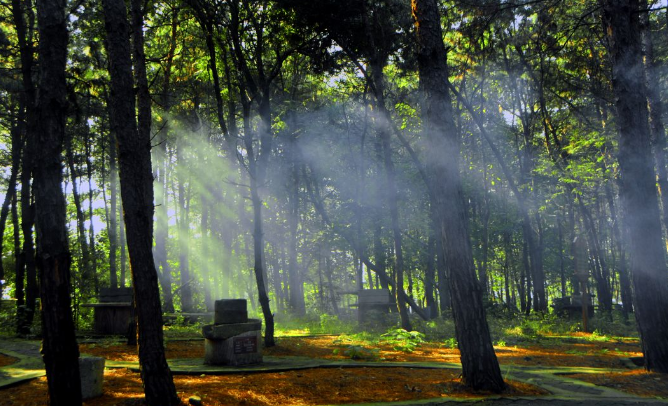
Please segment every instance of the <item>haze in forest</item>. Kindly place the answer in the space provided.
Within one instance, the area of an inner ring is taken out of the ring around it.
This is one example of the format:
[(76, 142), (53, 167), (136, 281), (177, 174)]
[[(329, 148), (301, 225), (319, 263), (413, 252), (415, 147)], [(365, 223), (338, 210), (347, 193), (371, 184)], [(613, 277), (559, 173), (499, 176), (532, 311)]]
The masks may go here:
[[(105, 288), (133, 287), (137, 323), (131, 321), (128, 338), (137, 340), (148, 404), (176, 404), (176, 393), (163, 349), (164, 323), (213, 312), (217, 298), (248, 298), (250, 314), (262, 320), (265, 348), (276, 346), (275, 330), (301, 323), (354, 322), (366, 330), (362, 306), (364, 294), (387, 295), (379, 327), (411, 331), (433, 320), (451, 319), (461, 357), (463, 382), (470, 387), (500, 393), (505, 387), (486, 318), (558, 317), (590, 303), (600, 321), (629, 325), (635, 317), (648, 370), (668, 372), (668, 270), (666, 266), (668, 189), (665, 114), (668, 14), (666, 1), (542, 1), (332, 0), (172, 0), (156, 2), (105, 0), (98, 4), (67, 4), (54, 0), (16, 1), (0, 10), (0, 90), (4, 114), (0, 115), (2, 186), (0, 217), (0, 276), (3, 298), (15, 301), (15, 332), (27, 337), (43, 319), (45, 354), (63, 353), (61, 360), (46, 356), (49, 380), (76, 381), (76, 332), (94, 324), (93, 308)], [(68, 377), (54, 375), (57, 364), (73, 367)], [(52, 387), (53, 398), (71, 396)], [(63, 336), (63, 352), (52, 338)], [(586, 317), (574, 328), (588, 329)]]

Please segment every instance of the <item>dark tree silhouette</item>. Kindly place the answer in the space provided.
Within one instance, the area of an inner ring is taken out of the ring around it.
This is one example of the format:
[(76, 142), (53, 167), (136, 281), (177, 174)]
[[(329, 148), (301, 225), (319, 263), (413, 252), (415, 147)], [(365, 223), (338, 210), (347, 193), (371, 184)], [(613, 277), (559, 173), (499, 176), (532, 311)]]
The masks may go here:
[(437, 206), (436, 211), (443, 250), (450, 273), (450, 287), (452, 298), (452, 307), (465, 384), (476, 389), (484, 389), (500, 392), (505, 386), (492, 344), (483, 304), (483, 293), (476, 277), (469, 236), (467, 216), (459, 170), (460, 141), (455, 126), (448, 86), (447, 52), (443, 43), (439, 12), (435, 0), (412, 0), (418, 46), (417, 55), (421, 89), (423, 93), (421, 106), (425, 138), (428, 143), (426, 164), (431, 176), (430, 188)]
[(34, 168), (35, 223), (37, 236), (37, 267), (39, 276), (43, 334), (42, 351), (47, 374), (50, 406), (82, 405), (78, 359), (79, 354), (76, 340), (70, 300), (70, 256), (66, 223), (66, 203), (62, 189), (62, 152), (65, 133), (65, 122), (67, 109), (65, 67), (66, 67), (68, 38), (65, 0), (37, 0), (38, 27), (40, 39), (38, 52), (40, 72), (34, 127), (35, 143), (41, 147), (35, 149)]
[(625, 219), (634, 292), (634, 306), (637, 324), (641, 337), (646, 370), (668, 373), (668, 273), (666, 267), (659, 209), (650, 141), (650, 131), (648, 119), (647, 98), (644, 81), (639, 6), (638, 0), (599, 0), (603, 10), (603, 27), (608, 37), (613, 69), (613, 88), (617, 113), (617, 124), (619, 135), (619, 162), (621, 174), (620, 195), (625, 213)]
[[(138, 332), (138, 347), (141, 372), (147, 404), (151, 406), (169, 406), (180, 404), (165, 356), (162, 329), (163, 324), (157, 276), (152, 252), (153, 230), (153, 184), (150, 153), (150, 133), (145, 127), (150, 124), (150, 107), (146, 109), (148, 90), (145, 86), (145, 70), (135, 68), (136, 76), (144, 76), (144, 80), (139, 80), (139, 121), (135, 114), (135, 94), (130, 42), (130, 30), (125, 2), (121, 0), (103, 0), (109, 68), (111, 80), (110, 117), (111, 129), (117, 135), (121, 194), (133, 282)], [(143, 47), (142, 43), (137, 40), (135, 31), (135, 47)], [(143, 57), (142, 51), (135, 50), (135, 57)]]

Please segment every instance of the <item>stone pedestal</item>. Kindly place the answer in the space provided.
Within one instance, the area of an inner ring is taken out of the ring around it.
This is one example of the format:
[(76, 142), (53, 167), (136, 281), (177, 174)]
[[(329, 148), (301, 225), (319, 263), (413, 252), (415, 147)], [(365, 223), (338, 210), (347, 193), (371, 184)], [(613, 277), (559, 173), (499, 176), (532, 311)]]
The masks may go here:
[(205, 364), (214, 365), (246, 365), (262, 363), (261, 340), (261, 319), (247, 319), (246, 299), (228, 299), (215, 301), (214, 325), (204, 325), (202, 331), (205, 338)]

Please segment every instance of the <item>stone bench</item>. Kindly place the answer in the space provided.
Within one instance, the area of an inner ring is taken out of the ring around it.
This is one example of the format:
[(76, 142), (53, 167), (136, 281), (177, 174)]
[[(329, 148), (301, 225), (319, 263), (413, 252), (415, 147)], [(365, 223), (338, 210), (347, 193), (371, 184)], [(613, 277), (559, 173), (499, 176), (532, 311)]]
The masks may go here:
[(98, 297), (98, 303), (82, 304), (81, 307), (90, 307), (94, 309), (94, 333), (102, 335), (124, 335), (128, 334), (130, 322), (132, 324), (134, 319), (133, 298), (133, 288), (101, 288)]
[(370, 321), (374, 321), (374, 318), (377, 317), (377, 313), (388, 314), (390, 307), (394, 305), (393, 299), (388, 289), (365, 289), (357, 292), (358, 298), (357, 307), (358, 305), (358, 319), (360, 323), (365, 323)]

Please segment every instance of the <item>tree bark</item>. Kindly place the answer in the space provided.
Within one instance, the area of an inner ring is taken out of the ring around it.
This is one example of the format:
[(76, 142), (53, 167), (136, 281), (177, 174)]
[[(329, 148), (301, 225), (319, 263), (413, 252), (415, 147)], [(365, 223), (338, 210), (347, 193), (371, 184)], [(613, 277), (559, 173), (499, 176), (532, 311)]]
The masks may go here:
[(110, 199), (109, 222), (108, 234), (109, 238), (109, 252), (110, 286), (112, 288), (118, 287), (118, 272), (117, 255), (119, 243), (118, 242), (118, 212), (117, 197), (118, 191), (117, 153), (116, 136), (110, 131), (109, 138), (109, 156), (110, 164), (109, 168), (110, 174)]
[(464, 383), (473, 388), (501, 392), (505, 386), (493, 347), (484, 309), (482, 292), (475, 273), (469, 236), (467, 216), (459, 170), (460, 141), (455, 126), (448, 86), (447, 52), (443, 43), (438, 7), (435, 0), (412, 0), (413, 14), (415, 21), (418, 48), (417, 55), (420, 85), (423, 95), (421, 115), (426, 139), (430, 144), (428, 150), (427, 166), (432, 177), (431, 182), (442, 239), (443, 248), (450, 273), (450, 284), (457, 339), (461, 355)]
[[(21, 173), (20, 177), (21, 187), (20, 203), (21, 209), (21, 231), (24, 237), (21, 251), (17, 258), (16, 267), (17, 332), (24, 334), (28, 332), (35, 310), (35, 299), (38, 294), (37, 290), (32, 229), (34, 219), (31, 204), (30, 180), (32, 175), (31, 160), (32, 139), (35, 121), (35, 87), (33, 79), (33, 70), (34, 48), (31, 32), (34, 19), (31, 8), (24, 9), (21, 0), (12, 0), (12, 12), (19, 48), (21, 65), (22, 91), (19, 101), (19, 125), (24, 121), (29, 124), (25, 129), (23, 136), (21, 158)], [(28, 16), (28, 25), (24, 18)], [(24, 282), (27, 276), (27, 287)]]
[(37, 237), (37, 267), (39, 271), (43, 339), (42, 352), (47, 375), (49, 394), (49, 404), (53, 406), (82, 405), (78, 358), (79, 354), (71, 308), (70, 256), (66, 223), (66, 203), (62, 188), (62, 154), (67, 113), (65, 66), (66, 68), (68, 36), (65, 0), (37, 0), (38, 27), (40, 38), (38, 53), (40, 65), (40, 78), (35, 109), (35, 121), (28, 124), (35, 130), (28, 132), (38, 137), (34, 140), (39, 147), (36, 151), (34, 170), (35, 222)]
[[(156, 270), (152, 254), (153, 193), (150, 151), (150, 135), (146, 130), (139, 132), (135, 112), (135, 97), (130, 42), (130, 26), (127, 20), (127, 10), (123, 0), (103, 0), (111, 83), (110, 118), (112, 129), (118, 138), (121, 193), (134, 288), (135, 305), (138, 330), (138, 348), (141, 372), (147, 404), (151, 406), (172, 406), (180, 403), (164, 353), (162, 316)], [(146, 124), (146, 117), (141, 117), (140, 124)], [(135, 39), (135, 48), (143, 45)]]
[(646, 370), (668, 373), (668, 284), (658, 200), (655, 185), (655, 175), (652, 159), (646, 95), (643, 74), (643, 63), (641, 45), (638, 0), (599, 0), (603, 13), (603, 31), (607, 33), (613, 70), (613, 88), (617, 113), (617, 126), (619, 134), (619, 163), (621, 175), (620, 196), (623, 202), (633, 283), (635, 292), (634, 305), (636, 319), (641, 337)]

